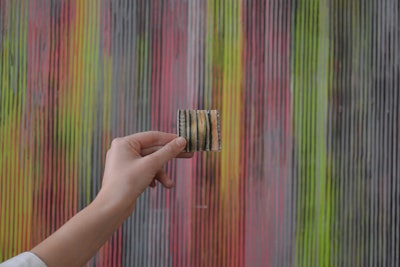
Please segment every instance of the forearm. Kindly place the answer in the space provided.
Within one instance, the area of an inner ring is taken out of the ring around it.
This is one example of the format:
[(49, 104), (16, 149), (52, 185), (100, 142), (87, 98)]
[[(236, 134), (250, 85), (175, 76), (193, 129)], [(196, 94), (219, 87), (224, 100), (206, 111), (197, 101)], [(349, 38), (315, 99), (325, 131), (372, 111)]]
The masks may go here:
[(131, 210), (123, 210), (118, 206), (106, 202), (105, 199), (97, 198), (92, 203), (76, 215), (52, 235), (33, 249), (31, 250), (46, 263), (48, 267), (57, 266), (83, 266), (109, 238), (118, 228), (130, 214)]
[(193, 154), (187, 155), (181, 154), (186, 144), (186, 140), (181, 137), (177, 139), (175, 135), (158, 132), (149, 132), (147, 133), (140, 133), (113, 140), (111, 147), (107, 152), (105, 168), (101, 190), (95, 200), (87, 207), (76, 215), (52, 235), (34, 248), (31, 251), (41, 258), (49, 267), (56, 266), (83, 266), (111, 236), (133, 211), (137, 197), (156, 179), (169, 189), (174, 183), (163, 170), (163, 166), (170, 160), (176, 157), (191, 157)]

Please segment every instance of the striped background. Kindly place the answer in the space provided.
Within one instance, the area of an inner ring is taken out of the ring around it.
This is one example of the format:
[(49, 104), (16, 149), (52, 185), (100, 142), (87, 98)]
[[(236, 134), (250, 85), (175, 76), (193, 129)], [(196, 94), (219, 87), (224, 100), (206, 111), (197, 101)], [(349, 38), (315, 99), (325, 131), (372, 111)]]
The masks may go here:
[(112, 138), (144, 130), (176, 131), (176, 110), (181, 109), (217, 109), (221, 112), (222, 151), (218, 153), (197, 153), (192, 161), (174, 161), (166, 168), (176, 182), (175, 190), (150, 189), (139, 199), (135, 212), (87, 266), (400, 266), (400, 91), (400, 5), (398, 0), (138, 0), (0, 0), (0, 262), (30, 248), (42, 240), (93, 199), (100, 187), (105, 155)]

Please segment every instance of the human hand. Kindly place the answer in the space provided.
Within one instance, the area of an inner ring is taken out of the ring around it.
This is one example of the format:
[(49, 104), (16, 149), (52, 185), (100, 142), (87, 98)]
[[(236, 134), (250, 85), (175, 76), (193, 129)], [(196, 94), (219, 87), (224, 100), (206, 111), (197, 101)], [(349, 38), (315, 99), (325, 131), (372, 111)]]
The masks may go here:
[(115, 139), (107, 153), (102, 187), (95, 200), (73, 217), (53, 234), (31, 250), (49, 266), (83, 266), (110, 237), (132, 213), (135, 205), (136, 199), (156, 178), (166, 187), (173, 187), (173, 182), (162, 169), (164, 164), (173, 158), (178, 157), (192, 157), (192, 153), (181, 153), (187, 141), (183, 138), (178, 138), (173, 134), (158, 132), (143, 132), (120, 138)]
[(163, 169), (163, 166), (170, 160), (177, 157), (184, 158), (189, 158), (193, 156), (193, 153), (182, 153), (186, 144), (186, 140), (173, 134), (158, 132), (143, 132), (128, 136), (114, 139), (110, 148), (107, 153), (104, 173), (102, 187), (99, 193), (98, 197), (105, 199), (107, 203), (114, 203), (118, 208), (127, 209), (128, 216), (132, 213), (137, 197), (149, 186), (155, 186), (155, 180), (159, 181), (167, 188), (171, 188), (174, 184)]

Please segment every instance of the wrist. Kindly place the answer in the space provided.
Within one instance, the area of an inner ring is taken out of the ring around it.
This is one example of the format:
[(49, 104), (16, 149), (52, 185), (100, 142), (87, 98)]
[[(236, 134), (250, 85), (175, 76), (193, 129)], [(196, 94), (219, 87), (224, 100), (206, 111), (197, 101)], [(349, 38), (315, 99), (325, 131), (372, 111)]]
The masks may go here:
[(127, 219), (133, 212), (136, 200), (131, 201), (127, 201), (120, 197), (121, 196), (116, 196), (108, 193), (105, 189), (101, 189), (96, 197), (90, 205), (95, 207), (95, 209), (101, 210), (109, 216), (113, 217), (118, 218), (123, 221)]

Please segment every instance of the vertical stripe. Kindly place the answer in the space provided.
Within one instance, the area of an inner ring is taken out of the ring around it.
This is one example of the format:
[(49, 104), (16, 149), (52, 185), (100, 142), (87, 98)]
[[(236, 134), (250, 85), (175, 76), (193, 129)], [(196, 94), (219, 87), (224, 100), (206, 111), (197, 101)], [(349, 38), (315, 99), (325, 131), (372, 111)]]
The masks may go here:
[[(400, 47), (399, 22), (400, 3), (396, 0), (337, 1), (325, 0), (153, 0), (102, 0), (88, 1), (66, 0), (1, 0), (0, 5), (0, 261), (29, 249), (45, 238), (93, 200), (100, 188), (106, 153), (113, 138), (141, 131), (156, 130), (176, 133), (192, 139), (189, 148), (211, 150), (219, 138), (223, 146), (220, 152), (196, 152), (192, 160), (174, 160), (164, 168), (175, 181), (175, 189), (167, 190), (159, 186), (145, 191), (138, 201), (134, 213), (87, 264), (87, 266), (399, 266), (400, 235), (399, 108)], [(214, 113), (198, 113), (194, 110), (219, 110), (221, 136), (215, 130)], [(206, 143), (198, 137), (204, 124)]]

